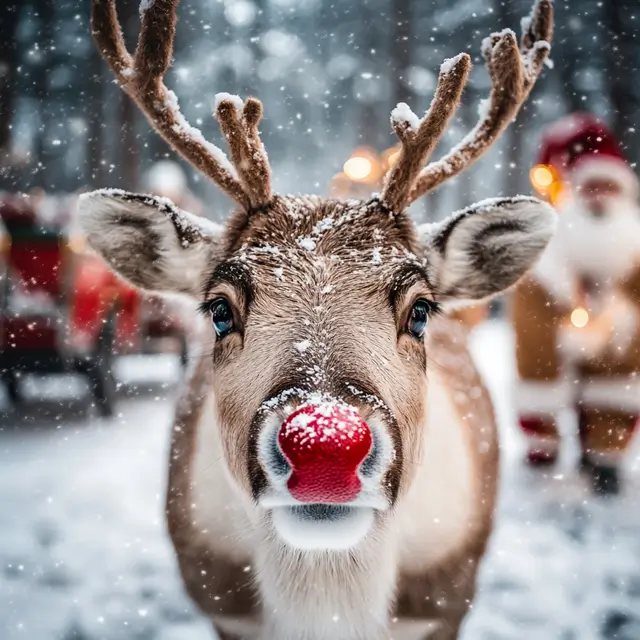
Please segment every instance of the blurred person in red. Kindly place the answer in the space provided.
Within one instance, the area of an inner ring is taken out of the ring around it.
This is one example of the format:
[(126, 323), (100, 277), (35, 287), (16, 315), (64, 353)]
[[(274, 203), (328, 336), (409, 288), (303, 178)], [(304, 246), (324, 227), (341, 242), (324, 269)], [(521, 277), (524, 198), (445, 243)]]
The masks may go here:
[(533, 465), (548, 465), (556, 461), (560, 445), (559, 416), (568, 408), (575, 415), (581, 448), (581, 468), (590, 475), (595, 493), (612, 494), (619, 490), (619, 466), (633, 436), (640, 410), (640, 182), (624, 157), (618, 142), (602, 121), (587, 113), (576, 113), (559, 120), (544, 132), (537, 165), (531, 171), (532, 184), (555, 205), (561, 215), (557, 232), (534, 270), (515, 289), (512, 300), (512, 317), (515, 331), (518, 377), (516, 403), (520, 427), (528, 444), (527, 459)]

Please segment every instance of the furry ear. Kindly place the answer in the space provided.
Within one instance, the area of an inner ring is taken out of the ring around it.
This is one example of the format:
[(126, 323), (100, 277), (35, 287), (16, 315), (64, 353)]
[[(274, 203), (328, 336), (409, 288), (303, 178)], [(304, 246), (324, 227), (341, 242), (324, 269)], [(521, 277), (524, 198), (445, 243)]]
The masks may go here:
[(512, 198), (499, 198), (484, 200), (454, 214), (440, 223), (422, 225), (418, 229), (437, 297), (445, 301), (475, 301), (500, 293), (516, 283), (535, 263), (546, 247), (556, 228), (557, 214), (552, 207), (535, 198), (520, 196)]
[(203, 218), (184, 212), (167, 199), (147, 195), (135, 194), (113, 189), (104, 189), (81, 195), (78, 201), (79, 222), (91, 248), (97, 252), (114, 271), (141, 289), (160, 292), (182, 293), (195, 297), (200, 297), (205, 271), (219, 256), (223, 227)]

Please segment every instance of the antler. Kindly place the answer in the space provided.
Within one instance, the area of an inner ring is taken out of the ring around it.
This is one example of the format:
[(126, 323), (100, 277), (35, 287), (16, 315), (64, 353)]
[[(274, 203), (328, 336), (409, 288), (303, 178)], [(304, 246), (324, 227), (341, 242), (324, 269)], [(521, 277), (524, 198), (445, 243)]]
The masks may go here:
[(391, 115), (391, 122), (395, 132), (402, 144), (400, 156), (388, 175), (381, 199), (394, 211), (404, 210), (409, 201), (410, 189), (424, 163), (432, 152), (458, 106), (463, 89), (466, 83), (471, 66), (470, 56), (463, 53), (442, 64), (435, 94), (429, 109), (421, 121), (406, 103), (399, 103)]
[[(551, 0), (536, 0), (530, 16), (523, 20), (522, 52), (519, 50), (514, 33), (508, 29), (491, 35), (483, 41), (482, 52), (492, 83), (492, 88), (484, 114), (477, 124), (459, 144), (441, 159), (428, 165), (415, 177), (414, 172), (407, 170), (407, 165), (422, 164), (433, 149), (444, 130), (444, 126), (433, 132), (434, 138), (423, 145), (409, 144), (398, 131), (398, 127), (392, 114), (392, 123), (402, 143), (402, 156), (390, 172), (382, 197), (393, 210), (399, 210), (471, 165), (487, 151), (514, 118), (530, 93), (549, 53), (553, 27), (553, 11)], [(455, 110), (462, 86), (453, 105), (446, 101), (437, 102), (443, 78), (442, 69), (434, 102), (421, 122), (409, 111), (421, 130), (427, 121), (435, 119), (434, 110), (441, 110), (443, 120), (448, 121)], [(445, 63), (445, 71), (450, 64), (455, 68), (455, 62)]]
[(176, 23), (176, 9), (180, 0), (141, 0), (140, 11), (142, 24), (134, 57), (127, 51), (118, 20), (115, 0), (92, 0), (91, 25), (96, 44), (110, 66), (123, 90), (133, 99), (155, 129), (173, 148), (200, 171), (209, 177), (246, 210), (263, 207), (271, 198), (270, 171), (267, 157), (259, 137), (258, 125), (262, 116), (262, 104), (252, 97), (244, 105), (239, 98), (225, 94), (216, 95), (216, 115), (231, 152), (232, 164), (221, 149), (205, 139), (200, 130), (190, 125), (180, 111), (176, 95), (164, 85), (163, 78), (171, 62)]

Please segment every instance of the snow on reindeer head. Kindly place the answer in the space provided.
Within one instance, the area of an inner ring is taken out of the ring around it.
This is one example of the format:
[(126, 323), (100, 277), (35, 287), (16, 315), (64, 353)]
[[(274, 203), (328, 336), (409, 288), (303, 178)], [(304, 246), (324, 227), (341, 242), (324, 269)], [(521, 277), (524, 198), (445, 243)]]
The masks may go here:
[[(125, 50), (113, 0), (93, 0), (92, 24), (97, 43), (123, 88), (172, 147), (226, 192), (239, 206), (223, 227), (190, 215), (163, 199), (111, 190), (92, 192), (80, 198), (81, 221), (90, 244), (114, 270), (143, 290), (190, 294), (211, 318), (215, 334), (212, 358), (216, 418), (225, 448), (225, 461), (236, 483), (262, 505), (361, 504), (385, 511), (410, 484), (413, 465), (403, 465), (403, 459), (414, 459), (425, 414), (427, 349), (425, 341), (426, 323), (444, 302), (485, 299), (513, 285), (539, 257), (555, 229), (555, 212), (544, 203), (529, 197), (491, 199), (462, 210), (439, 224), (416, 227), (405, 210), (412, 202), (474, 162), (491, 146), (524, 103), (548, 55), (552, 24), (551, 0), (538, 0), (524, 28), (521, 51), (511, 30), (490, 35), (482, 48), (493, 86), (486, 109), (474, 130), (440, 161), (424, 166), (457, 108), (470, 70), (470, 57), (463, 53), (443, 63), (434, 99), (424, 117), (418, 118), (404, 103), (394, 110), (391, 123), (403, 146), (398, 160), (388, 174), (381, 193), (364, 202), (272, 194), (269, 164), (257, 130), (263, 110), (260, 101), (218, 94), (215, 112), (230, 150), (231, 160), (183, 119), (175, 96), (162, 81), (171, 59), (178, 0), (145, 3), (139, 44), (133, 57)], [(339, 542), (361, 536), (371, 524), (364, 515)], [(285, 539), (290, 531), (286, 522), (275, 523)]]

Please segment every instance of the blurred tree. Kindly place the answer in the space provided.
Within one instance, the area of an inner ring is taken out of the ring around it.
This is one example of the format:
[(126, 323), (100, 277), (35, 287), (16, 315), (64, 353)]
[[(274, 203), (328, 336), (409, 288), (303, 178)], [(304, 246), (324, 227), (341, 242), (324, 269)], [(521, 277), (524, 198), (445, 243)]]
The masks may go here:
[[(525, 180), (527, 174), (526, 167), (527, 163), (523, 156), (523, 141), (527, 126), (526, 103), (522, 110), (504, 133), (501, 142), (502, 154), (501, 163), (503, 180), (499, 188), (500, 195), (514, 195), (526, 187)], [(494, 13), (501, 28), (510, 28), (517, 34), (519, 30), (519, 22), (521, 15), (519, 7), (514, 7), (514, 3), (508, 3), (503, 0), (494, 0)]]
[(17, 39), (18, 20), (20, 16), (18, 2), (5, 1), (0, 4), (0, 66), (0, 167), (10, 164), (13, 150), (12, 145), (12, 123), (16, 101), (16, 73), (19, 61)]
[(637, 77), (640, 54), (640, 41), (638, 32), (640, 28), (640, 7), (637, 0), (616, 0), (603, 3), (604, 19), (609, 37), (604, 40), (608, 58), (610, 97), (612, 109), (611, 123), (618, 138), (622, 143), (630, 160), (634, 162), (640, 162), (640, 87), (631, 79)]
[(86, 116), (87, 124), (86, 128), (87, 136), (86, 154), (87, 158), (87, 185), (93, 188), (99, 188), (105, 186), (105, 156), (104, 133), (106, 125), (104, 118), (104, 102), (106, 94), (104, 90), (104, 70), (102, 58), (96, 47), (92, 47), (89, 59), (88, 70), (88, 89), (86, 97)]
[[(118, 147), (118, 159), (117, 164), (119, 171), (119, 179), (123, 189), (138, 190), (140, 186), (140, 160), (139, 135), (137, 130), (138, 112), (137, 106), (122, 90), (119, 95), (119, 113), (120, 143)], [(139, 22), (138, 3), (127, 0), (121, 0), (117, 2), (119, 18), (127, 47), (131, 51), (135, 51), (139, 30)]]
[(391, 71), (393, 82), (393, 90), (392, 101), (394, 105), (402, 101), (413, 106), (415, 96), (411, 88), (411, 79), (409, 75), (409, 69), (412, 63), (412, 0), (392, 0), (391, 7), (392, 30), (391, 35)]
[(382, 63), (388, 47), (389, 33), (388, 27), (389, 15), (389, 3), (385, 0), (362, 0), (357, 28), (357, 35), (360, 63), (359, 74), (354, 85), (355, 97), (359, 105), (358, 124), (360, 142), (379, 150), (389, 141), (388, 113), (383, 116), (383, 110), (388, 112), (390, 102), (388, 74), (383, 73)]
[(33, 185), (50, 188), (52, 181), (49, 176), (54, 172), (52, 159), (57, 155), (52, 146), (52, 131), (53, 121), (57, 114), (52, 103), (49, 79), (53, 68), (55, 16), (54, 0), (32, 0), (33, 8), (33, 15), (37, 20), (38, 25), (35, 40), (29, 53), (35, 63), (32, 75), (32, 95), (35, 99), (39, 112), (39, 126), (35, 141), (35, 150), (33, 156)]

